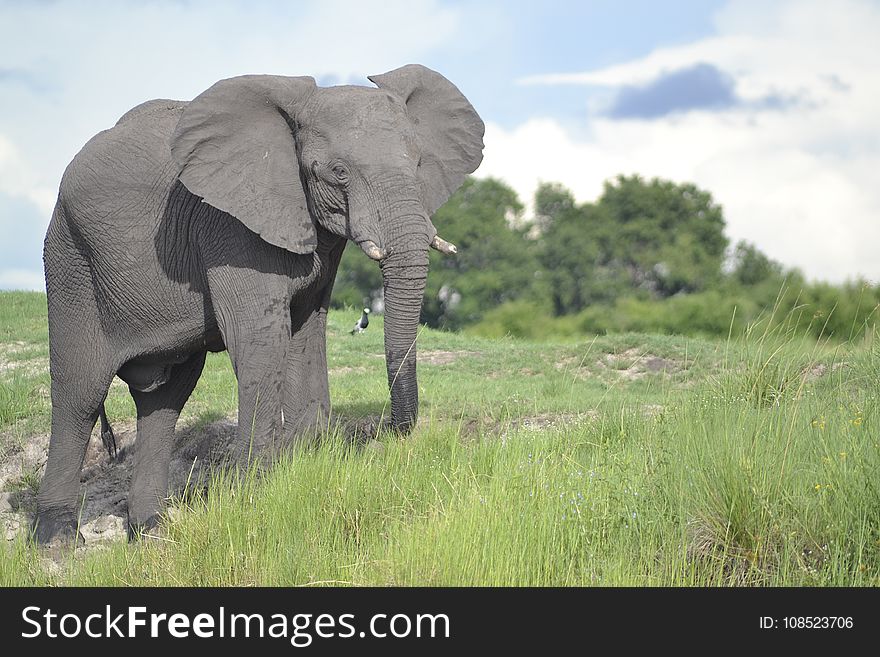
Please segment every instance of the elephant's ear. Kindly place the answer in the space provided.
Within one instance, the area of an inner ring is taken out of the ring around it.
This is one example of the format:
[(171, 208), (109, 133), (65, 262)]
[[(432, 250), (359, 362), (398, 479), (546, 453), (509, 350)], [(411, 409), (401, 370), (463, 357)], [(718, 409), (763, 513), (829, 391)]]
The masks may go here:
[(296, 110), (317, 87), (311, 77), (291, 77), (260, 75), (249, 75), (222, 80), (194, 99), (185, 109), (171, 139), (172, 156), (179, 169), (179, 178), (190, 192), (203, 198), (205, 202), (236, 217), (248, 228), (270, 243), (295, 253), (304, 254), (314, 251), (317, 240), (300, 177), (293, 127)]
[(384, 74), (368, 77), (378, 87), (386, 89), (397, 95), (404, 101), (414, 126), (421, 149), (421, 160), (418, 173), (423, 189), (423, 198), (427, 211), (431, 214), (449, 198), (463, 182), (467, 174), (473, 172), (482, 160), (484, 123), (463, 94), (448, 80), (438, 73), (420, 65), (408, 65)]

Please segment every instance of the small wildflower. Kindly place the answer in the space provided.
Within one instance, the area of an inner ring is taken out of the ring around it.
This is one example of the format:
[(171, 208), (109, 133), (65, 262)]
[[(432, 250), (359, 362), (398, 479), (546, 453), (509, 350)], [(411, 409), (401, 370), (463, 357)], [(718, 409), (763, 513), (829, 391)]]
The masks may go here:
[(847, 456), (847, 452), (843, 451), (839, 453), (839, 456), (841, 460), (845, 460)]
[(822, 485), (817, 483), (814, 488), (817, 492), (822, 490)]
[(851, 421), (852, 425), (857, 427), (862, 425), (862, 421), (863, 421), (861, 416), (858, 416)]

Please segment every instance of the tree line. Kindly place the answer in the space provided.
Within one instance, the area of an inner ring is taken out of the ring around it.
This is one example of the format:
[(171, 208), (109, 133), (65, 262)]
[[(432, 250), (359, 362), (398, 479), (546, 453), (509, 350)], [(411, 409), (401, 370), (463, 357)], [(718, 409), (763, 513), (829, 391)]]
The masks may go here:
[[(460, 248), (457, 256), (445, 257), (433, 252), (421, 320), (430, 326), (496, 337), (509, 335), (539, 339), (630, 331), (715, 335), (738, 334), (757, 324), (783, 324), (795, 333), (843, 340), (857, 338), (872, 330), (880, 301), (880, 288), (860, 279), (840, 285), (807, 281), (799, 270), (782, 266), (746, 241), (731, 245), (726, 237), (723, 210), (710, 193), (692, 184), (622, 175), (606, 183), (597, 202), (578, 204), (570, 190), (556, 183), (543, 183), (534, 194), (534, 219), (523, 220), (523, 206), (513, 189), (497, 179), (471, 179), (432, 217), (441, 234)], [(356, 248), (344, 253), (333, 293), (333, 307), (370, 307), (382, 310), (382, 280), (378, 268)]]

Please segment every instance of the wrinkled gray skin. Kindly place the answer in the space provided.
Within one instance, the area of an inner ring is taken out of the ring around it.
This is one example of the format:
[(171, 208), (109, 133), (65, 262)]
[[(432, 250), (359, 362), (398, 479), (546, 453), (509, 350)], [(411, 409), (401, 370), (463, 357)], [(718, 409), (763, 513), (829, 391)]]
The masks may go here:
[(311, 77), (246, 76), (220, 81), (191, 102), (153, 100), (132, 109), (112, 128), (91, 139), (66, 169), (44, 248), (49, 313), (52, 426), (47, 466), (39, 493), (34, 532), (39, 543), (75, 536), (82, 463), (89, 439), (114, 374), (128, 383), (137, 408), (137, 437), (129, 502), (129, 528), (132, 533), (155, 524), (166, 491), (174, 426), (200, 375), (207, 351), (228, 351), (237, 377), (239, 394), (237, 456), (247, 458), (323, 421), (329, 411), (325, 329), (328, 300), (346, 239), (354, 241), (382, 267), (385, 295), (385, 346), (393, 428), (405, 433), (414, 425), (418, 407), (415, 340), (428, 266), (428, 250), (437, 233), (429, 217), (482, 161), (483, 123), (462, 94), (442, 75), (414, 64), (370, 79), (377, 87), (346, 86), (319, 88)]

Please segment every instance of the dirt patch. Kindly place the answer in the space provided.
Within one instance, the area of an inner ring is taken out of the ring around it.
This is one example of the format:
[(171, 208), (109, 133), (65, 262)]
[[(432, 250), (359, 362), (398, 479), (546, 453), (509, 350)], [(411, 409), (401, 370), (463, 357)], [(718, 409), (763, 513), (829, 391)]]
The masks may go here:
[(31, 377), (41, 375), (48, 372), (48, 359), (44, 358), (38, 358), (38, 359), (22, 361), (10, 361), (0, 362), (0, 373), (16, 373)]
[(635, 380), (640, 379), (649, 374), (672, 374), (681, 371), (682, 367), (679, 362), (642, 351), (637, 348), (632, 348), (617, 354), (606, 354), (596, 362), (596, 368), (612, 372), (624, 380)]
[(665, 410), (665, 406), (658, 404), (644, 404), (641, 409), (644, 417), (650, 419), (658, 418), (662, 415)]
[(536, 432), (551, 429), (561, 429), (580, 425), (594, 421), (599, 418), (599, 414), (596, 410), (579, 413), (570, 413), (542, 414), (515, 419), (511, 421), (510, 425), (511, 429), (516, 429)]
[(8, 342), (0, 345), (0, 358), (5, 358), (6, 356), (21, 353), (29, 349), (28, 343), (21, 341)]
[(464, 438), (474, 439), (490, 437), (499, 438), (503, 441), (507, 440), (511, 433), (518, 431), (531, 432), (537, 432), (563, 429), (580, 426), (597, 420), (600, 416), (599, 411), (591, 410), (586, 412), (574, 413), (546, 413), (516, 418), (501, 420), (484, 417), (478, 418), (474, 417), (462, 419), (459, 428), (460, 435)]
[[(49, 364), (47, 356), (38, 356), (40, 350), (33, 345), (19, 341), (0, 345), (0, 373), (17, 373), (29, 376), (36, 376), (47, 372)], [(21, 357), (28, 352), (35, 352), (27, 356)]]
[[(444, 350), (426, 350), (424, 351), (418, 351), (417, 355), (419, 364), (437, 365), (446, 365), (454, 362), (463, 357), (476, 357), (482, 355), (481, 352), (475, 351), (460, 350), (456, 351)], [(385, 353), (376, 353), (371, 355), (375, 358), (385, 358)]]
[(424, 363), (432, 365), (446, 365), (454, 362), (460, 358), (465, 357), (472, 357), (479, 356), (480, 352), (470, 351), (455, 351), (433, 350), (418, 353), (418, 359), (419, 363)]
[(806, 381), (814, 381), (829, 373), (833, 373), (843, 368), (848, 366), (848, 362), (844, 361), (833, 363), (830, 367), (823, 363), (817, 363), (803, 369), (801, 373), (803, 377)]
[(585, 366), (585, 359), (582, 357), (569, 356), (561, 359), (554, 363), (554, 369), (574, 378), (575, 379), (584, 380), (593, 375), (589, 368)]
[(572, 366), (577, 367), (582, 366), (583, 360), (573, 356), (569, 356), (561, 359), (554, 364), (554, 368), (558, 370), (563, 370), (571, 368)]
[(367, 372), (367, 368), (362, 366), (341, 366), (337, 367), (333, 367), (328, 370), (329, 375), (342, 375), (352, 373), (363, 373)]
[[(126, 532), (127, 499), (131, 476), (133, 450), (136, 434), (135, 423), (117, 423), (115, 429), (118, 451), (116, 459), (109, 458), (96, 431), (93, 435), (88, 447), (81, 476), (82, 490), (85, 497), (81, 518), (81, 532), (87, 543), (124, 539)], [(169, 493), (173, 496), (182, 496), (189, 490), (204, 488), (211, 471), (222, 463), (236, 432), (236, 423), (228, 418), (201, 427), (185, 428), (177, 433), (169, 473)], [(0, 490), (6, 490), (6, 511), (0, 510), (0, 525), (8, 541), (29, 527), (28, 516), (36, 508), (36, 489), (44, 471), (49, 439), (48, 435), (36, 435), (11, 453), (0, 457)]]
[(584, 380), (590, 377), (606, 373), (627, 381), (638, 380), (650, 374), (671, 375), (684, 369), (683, 365), (678, 361), (662, 357), (643, 351), (638, 348), (631, 348), (622, 352), (604, 354), (588, 366), (585, 357), (569, 356), (563, 358), (554, 363), (554, 368), (576, 379)]

